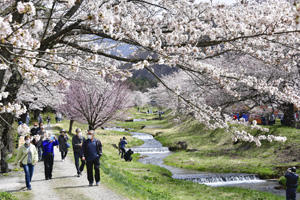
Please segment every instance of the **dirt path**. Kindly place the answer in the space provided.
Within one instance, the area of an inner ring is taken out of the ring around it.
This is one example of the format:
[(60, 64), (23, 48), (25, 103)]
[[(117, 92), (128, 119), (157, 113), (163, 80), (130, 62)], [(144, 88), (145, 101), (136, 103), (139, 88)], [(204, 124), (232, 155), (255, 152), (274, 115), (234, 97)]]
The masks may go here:
[[(39, 200), (122, 200), (127, 199), (117, 194), (106, 187), (101, 182), (99, 186), (88, 186), (88, 182), (86, 172), (83, 172), (81, 177), (76, 177), (76, 170), (72, 158), (73, 155), (71, 151), (63, 163), (62, 161), (59, 150), (55, 146), (55, 157), (53, 169), (53, 178), (50, 180), (45, 180), (44, 171), (44, 167), (43, 162), (39, 162), (35, 167), (34, 172), (32, 183), (32, 190), (25, 193), (30, 197), (26, 199)], [(23, 189), (25, 185), (24, 175), (23, 172), (20, 176), (14, 177), (0, 177), (0, 191), (8, 191), (12, 192), (17, 191), (17, 192)]]

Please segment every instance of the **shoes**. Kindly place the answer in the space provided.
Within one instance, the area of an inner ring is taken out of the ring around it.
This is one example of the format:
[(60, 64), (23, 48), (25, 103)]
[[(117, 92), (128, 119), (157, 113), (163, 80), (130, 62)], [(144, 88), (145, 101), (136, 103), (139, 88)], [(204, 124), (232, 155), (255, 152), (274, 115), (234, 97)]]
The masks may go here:
[(77, 177), (80, 177), (80, 174), (77, 174)]
[(30, 187), (28, 187), (27, 190), (32, 190), (32, 188)]
[(49, 180), (49, 178), (47, 177), (44, 179)]
[(96, 186), (99, 186), (100, 182), (101, 181), (97, 182), (96, 181)]
[(93, 186), (93, 183), (89, 183), (89, 186)]
[(62, 162), (64, 162), (64, 159), (62, 159)]

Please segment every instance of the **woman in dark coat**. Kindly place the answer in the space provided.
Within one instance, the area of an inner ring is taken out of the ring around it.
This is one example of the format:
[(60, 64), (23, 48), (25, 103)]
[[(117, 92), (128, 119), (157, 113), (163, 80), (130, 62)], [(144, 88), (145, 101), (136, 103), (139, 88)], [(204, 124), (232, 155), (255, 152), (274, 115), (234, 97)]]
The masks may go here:
[(66, 157), (68, 152), (68, 148), (70, 147), (68, 143), (68, 137), (65, 130), (63, 128), (60, 132), (60, 136), (58, 138), (59, 146), (59, 150), (61, 153), (61, 158), (63, 162), (65, 158)]

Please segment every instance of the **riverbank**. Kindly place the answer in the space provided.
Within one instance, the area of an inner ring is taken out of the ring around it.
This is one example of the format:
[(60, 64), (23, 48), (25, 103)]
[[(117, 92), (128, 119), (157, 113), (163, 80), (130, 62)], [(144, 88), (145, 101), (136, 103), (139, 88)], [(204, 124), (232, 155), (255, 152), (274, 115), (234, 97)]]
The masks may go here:
[[(252, 200), (255, 199), (283, 199), (285, 198), (268, 193), (238, 188), (215, 188), (202, 185), (188, 181), (180, 180), (176, 180), (171, 177), (171, 173), (167, 170), (158, 166), (143, 164), (137, 161), (142, 157), (138, 154), (134, 154), (132, 162), (126, 162), (119, 158), (118, 151), (115, 147), (121, 137), (125, 135), (129, 142), (129, 147), (142, 145), (137, 143), (136, 138), (131, 137), (128, 133), (114, 131), (102, 130), (101, 129), (96, 131), (97, 136), (101, 141), (103, 145), (103, 156), (101, 159), (101, 184), (105, 184), (109, 188), (130, 199), (164, 199), (205, 200), (246, 199)], [(87, 127), (81, 124), (75, 123), (73, 128), (80, 127), (85, 130)], [(64, 122), (61, 127), (68, 128), (68, 122)]]
[[(116, 147), (121, 137), (125, 135), (129, 142), (129, 147), (138, 146), (144, 143), (135, 138), (131, 137), (129, 133), (110, 131), (100, 129), (96, 131), (97, 137), (102, 141), (104, 154), (101, 160), (101, 183), (116, 193), (117, 193), (126, 198), (135, 200), (146, 199), (159, 199), (210, 200), (223, 200), (227, 199), (240, 200), (267, 199), (271, 200), (284, 199), (283, 197), (274, 195), (269, 193), (240, 188), (222, 187), (215, 188), (188, 181), (180, 180), (176, 180), (171, 177), (171, 173), (167, 170), (158, 166), (143, 164), (137, 161), (141, 158), (142, 155), (134, 154), (132, 162), (126, 162), (120, 159)], [(153, 120), (145, 122), (130, 122), (131, 125), (136, 126), (135, 128), (141, 128), (141, 126), (146, 126), (157, 129), (163, 126), (165, 130), (170, 129), (171, 131), (171, 126), (168, 122), (169, 118), (164, 120)], [(66, 119), (58, 126), (53, 128), (58, 131), (61, 128), (68, 130), (69, 123)], [(75, 122), (73, 130), (78, 127), (82, 128), (83, 130), (87, 130), (87, 125)], [(150, 119), (155, 116), (154, 114), (152, 115), (147, 115)], [(69, 155), (72, 159), (72, 151), (70, 150)], [(29, 192), (23, 192), (25, 196)], [(142, 113), (140, 117), (147, 114)]]
[[(225, 132), (223, 129), (211, 130), (207, 130), (204, 126), (193, 120), (188, 118), (181, 123), (174, 122), (172, 117), (166, 115), (164, 120), (152, 120), (145, 122), (123, 123), (118, 124), (124, 127), (133, 127), (138, 131), (152, 134), (158, 140), (165, 146), (176, 148), (178, 142), (187, 144), (187, 149), (179, 150), (164, 160), (166, 164), (178, 167), (201, 171), (225, 173), (231, 172), (240, 173), (251, 173), (256, 174), (260, 177), (265, 179), (272, 178), (279, 178), (289, 166), (300, 166), (300, 160), (299, 156), (300, 150), (300, 130), (288, 127), (284, 127), (279, 124), (267, 127), (270, 128), (270, 134), (286, 136), (288, 139), (285, 143), (273, 142), (263, 142), (261, 147), (254, 146), (256, 144), (241, 142), (233, 145), (230, 133)], [(253, 135), (261, 134), (261, 132), (253, 130), (249, 130)], [(141, 113), (137, 115), (142, 118)], [(149, 118), (149, 114), (144, 114)], [(136, 114), (132, 112), (133, 116)], [(157, 116), (152, 115), (153, 118)], [(141, 129), (144, 125), (146, 127)]]

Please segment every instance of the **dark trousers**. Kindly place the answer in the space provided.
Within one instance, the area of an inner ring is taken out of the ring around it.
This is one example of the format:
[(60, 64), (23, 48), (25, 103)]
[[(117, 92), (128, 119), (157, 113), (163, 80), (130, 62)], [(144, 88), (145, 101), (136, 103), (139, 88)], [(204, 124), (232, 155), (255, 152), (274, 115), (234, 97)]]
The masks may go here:
[(286, 200), (296, 200), (296, 192), (297, 188), (287, 188), (286, 191)]
[(93, 184), (92, 183), (94, 182), (93, 169), (94, 167), (95, 175), (95, 179), (96, 183), (100, 181), (100, 171), (99, 166), (100, 168), (100, 161), (98, 157), (97, 159), (91, 160), (93, 161), (88, 161), (86, 162), (87, 170), (87, 176), (89, 183)]
[(125, 148), (120, 148), (121, 150), (121, 158), (125, 158), (124, 157), (126, 151)]
[[(81, 159), (82, 157), (80, 153), (76, 152), (74, 152), (75, 166), (76, 166), (77, 174), (80, 174), (83, 170), (85, 165), (85, 161)], [(79, 167), (79, 157), (81, 161), (81, 165)]]
[(31, 189), (31, 182), (34, 170), (34, 165), (30, 164), (26, 164), (28, 165), (23, 165), (23, 168), (25, 173), (25, 177), (26, 187), (30, 189)]
[(44, 156), (45, 177), (47, 179), (51, 178), (50, 179), (53, 177), (52, 176), (53, 165), (54, 159), (54, 155), (51, 153), (50, 153)]
[(38, 160), (41, 161), (42, 160), (42, 156), (43, 148), (44, 147), (40, 146), (38, 147), (37, 148), (38, 156)]
[(61, 151), (61, 158), (62, 160), (66, 158), (65, 157), (67, 156), (68, 151)]

